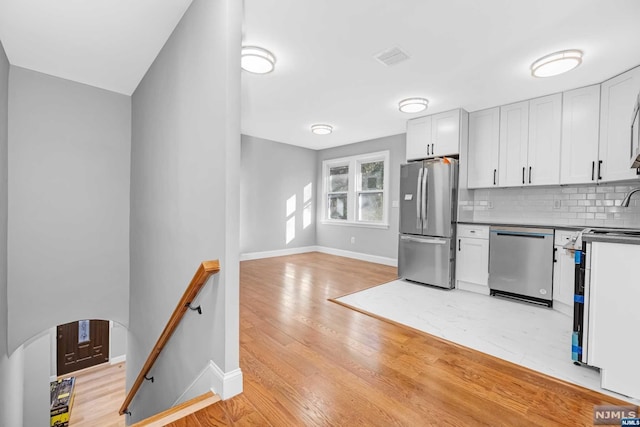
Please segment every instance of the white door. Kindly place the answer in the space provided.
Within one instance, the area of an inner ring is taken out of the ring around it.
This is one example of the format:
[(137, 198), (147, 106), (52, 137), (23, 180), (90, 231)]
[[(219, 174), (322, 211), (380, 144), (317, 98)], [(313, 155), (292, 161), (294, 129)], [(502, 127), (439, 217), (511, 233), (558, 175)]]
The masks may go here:
[(500, 107), (500, 133), (499, 156), (499, 182), (501, 187), (522, 186), (525, 184), (525, 176), (527, 165), (528, 118), (528, 111), (529, 101), (525, 101)]
[(601, 106), (599, 160), (600, 177), (602, 181), (611, 181), (637, 179), (636, 170), (630, 168), (631, 147), (630, 136), (631, 117), (635, 101), (640, 90), (640, 66), (601, 84)]
[(566, 92), (563, 95), (562, 129), (560, 184), (569, 184), (592, 183), (596, 181), (596, 167), (598, 160), (598, 151), (600, 108), (600, 85), (595, 85)]
[(529, 100), (529, 127), (527, 157), (528, 161), (525, 184), (534, 185), (556, 185), (560, 183), (560, 163), (562, 107), (562, 93)]
[[(561, 246), (555, 246), (556, 251), (555, 256), (556, 261), (554, 264), (553, 287), (553, 292), (554, 308), (568, 315), (572, 315), (573, 311), (574, 298), (575, 272), (574, 254)], [(563, 306), (557, 306), (557, 301)]]
[(431, 115), (410, 120), (407, 121), (406, 146), (406, 156), (407, 160), (415, 160), (427, 158), (427, 148), (431, 143)]
[(459, 154), (460, 124), (460, 111), (459, 109), (432, 115), (432, 136), (431, 140), (432, 146), (429, 152), (431, 156), (442, 156)]
[(468, 188), (480, 188), (496, 186), (498, 182), (499, 148), (500, 112), (500, 107), (495, 107), (490, 109), (475, 112), (469, 114), (468, 170), (468, 176), (467, 178)]
[(456, 274), (456, 280), (462, 281), (479, 285), (488, 286), (488, 269), (489, 241), (485, 239), (463, 238), (458, 238), (458, 248)]

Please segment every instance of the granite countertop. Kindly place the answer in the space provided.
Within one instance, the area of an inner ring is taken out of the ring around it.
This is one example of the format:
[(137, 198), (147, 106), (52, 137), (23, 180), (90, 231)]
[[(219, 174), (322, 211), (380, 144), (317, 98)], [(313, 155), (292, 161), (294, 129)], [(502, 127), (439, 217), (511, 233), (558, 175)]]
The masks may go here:
[(579, 231), (583, 230), (587, 228), (592, 229), (598, 228), (599, 227), (587, 226), (580, 226), (560, 225), (547, 223), (545, 224), (532, 224), (518, 223), (496, 222), (469, 221), (457, 221), (458, 224), (478, 225), (493, 226), (499, 226), (520, 227), (543, 228), (563, 229), (564, 230)]

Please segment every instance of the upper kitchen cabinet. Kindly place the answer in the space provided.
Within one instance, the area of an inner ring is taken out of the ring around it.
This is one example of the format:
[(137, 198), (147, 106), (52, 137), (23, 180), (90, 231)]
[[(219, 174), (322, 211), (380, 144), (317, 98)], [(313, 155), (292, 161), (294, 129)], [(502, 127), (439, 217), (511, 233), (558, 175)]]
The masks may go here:
[(556, 185), (560, 183), (560, 160), (562, 116), (562, 93), (529, 100), (529, 137), (527, 155), (528, 162), (527, 177), (527, 184), (538, 185)]
[(525, 184), (526, 179), (528, 132), (528, 109), (529, 105), (528, 101), (525, 101), (500, 107), (500, 126), (499, 149), (499, 181), (501, 187), (521, 186)]
[(406, 148), (407, 160), (414, 160), (423, 159), (431, 157), (454, 156), (459, 155), (459, 150), (461, 134), (461, 120), (467, 120), (468, 114), (465, 110), (457, 109), (429, 116), (412, 119), (407, 122), (407, 133)]
[(501, 107), (500, 112), (500, 129), (499, 164), (500, 186), (504, 187), (534, 185), (549, 185), (560, 184), (560, 152), (562, 105), (562, 94), (555, 94)]
[(474, 112), (469, 114), (468, 170), (467, 182), (470, 189), (475, 188), (483, 188), (497, 186), (498, 182), (500, 121), (500, 107), (495, 107), (490, 109)]
[(631, 149), (630, 144), (630, 134), (631, 116), (636, 98), (640, 89), (640, 66), (602, 83), (601, 88), (600, 131), (599, 160), (596, 170), (598, 178), (603, 181), (612, 181), (625, 180), (637, 178), (635, 169), (630, 168)]
[(600, 104), (600, 85), (594, 85), (566, 92), (563, 95), (562, 130), (561, 159), (560, 184), (574, 184), (595, 182), (597, 179), (599, 128)]

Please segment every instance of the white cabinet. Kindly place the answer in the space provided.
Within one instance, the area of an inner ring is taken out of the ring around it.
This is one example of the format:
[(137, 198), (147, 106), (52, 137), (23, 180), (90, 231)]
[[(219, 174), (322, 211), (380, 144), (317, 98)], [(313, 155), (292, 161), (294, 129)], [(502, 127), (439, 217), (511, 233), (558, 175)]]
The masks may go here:
[(562, 130), (560, 184), (574, 184), (595, 182), (597, 178), (596, 174), (598, 161), (599, 123), (600, 115), (600, 85), (594, 85), (566, 92), (563, 95)]
[(525, 101), (500, 107), (500, 133), (499, 156), (499, 181), (501, 187), (521, 186), (525, 184), (526, 179), (528, 132), (528, 114), (529, 102)]
[(489, 226), (459, 224), (457, 230), (457, 234), (456, 279), (457, 288), (483, 294), (489, 295), (488, 278), (489, 238)]
[(630, 169), (630, 135), (631, 117), (635, 100), (640, 90), (640, 66), (602, 83), (601, 88), (600, 131), (599, 163), (596, 167), (599, 179), (603, 181), (612, 181), (625, 180), (637, 178), (635, 169)]
[(640, 342), (637, 338), (637, 330), (640, 323), (640, 311), (637, 306), (640, 299), (640, 289), (636, 275), (630, 273), (640, 256), (640, 245), (599, 242), (591, 243), (591, 273), (589, 285), (588, 364), (601, 368), (601, 384), (602, 388), (617, 392), (637, 399), (640, 398), (640, 372), (637, 368)]
[(430, 148), (431, 140), (431, 132), (432, 120), (431, 115), (410, 120), (407, 121), (406, 148), (406, 156), (407, 160), (415, 160), (427, 158), (427, 149)]
[(500, 120), (500, 108), (497, 107), (489, 109), (475, 112), (469, 114), (468, 170), (468, 175), (467, 180), (468, 188), (483, 188), (497, 186), (498, 184)]
[(529, 131), (527, 155), (527, 184), (538, 185), (556, 185), (560, 183), (560, 159), (562, 116), (562, 93), (529, 100)]
[(553, 308), (568, 316), (573, 316), (575, 269), (574, 252), (563, 247), (567, 243), (574, 241), (576, 232), (572, 232), (564, 230), (555, 230), (555, 236), (554, 259), (553, 286)]
[(555, 94), (501, 107), (500, 118), (500, 131), (499, 164), (500, 186), (505, 187), (532, 185), (549, 185), (560, 184), (560, 152), (562, 105), (562, 94)]
[(415, 160), (433, 157), (437, 157), (458, 155), (460, 150), (461, 126), (461, 120), (467, 120), (468, 114), (464, 110), (458, 109), (433, 115), (407, 120), (406, 154), (407, 160)]

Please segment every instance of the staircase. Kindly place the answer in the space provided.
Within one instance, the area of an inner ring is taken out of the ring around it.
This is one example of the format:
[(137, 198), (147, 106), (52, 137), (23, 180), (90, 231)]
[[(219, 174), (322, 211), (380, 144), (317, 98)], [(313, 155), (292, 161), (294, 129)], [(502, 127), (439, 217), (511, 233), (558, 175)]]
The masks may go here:
[(202, 395), (166, 410), (153, 416), (132, 425), (131, 427), (162, 427), (179, 420), (216, 403), (220, 401), (220, 397), (212, 392), (208, 392)]

